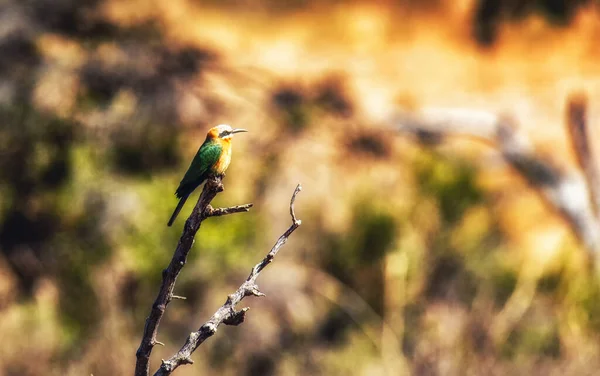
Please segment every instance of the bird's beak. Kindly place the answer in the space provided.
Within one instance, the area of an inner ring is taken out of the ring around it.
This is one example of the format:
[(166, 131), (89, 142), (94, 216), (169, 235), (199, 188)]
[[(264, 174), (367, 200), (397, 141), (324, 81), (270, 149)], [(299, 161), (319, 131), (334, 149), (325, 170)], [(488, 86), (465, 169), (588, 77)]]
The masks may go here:
[(236, 129), (233, 129), (231, 132), (231, 134), (239, 133), (248, 132), (248, 130), (240, 128)]

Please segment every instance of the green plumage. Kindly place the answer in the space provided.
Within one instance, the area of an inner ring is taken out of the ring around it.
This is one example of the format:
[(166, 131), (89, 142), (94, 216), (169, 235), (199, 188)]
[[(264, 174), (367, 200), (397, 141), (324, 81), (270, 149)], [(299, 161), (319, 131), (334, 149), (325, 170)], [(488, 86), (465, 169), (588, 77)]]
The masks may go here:
[(194, 190), (206, 180), (211, 173), (214, 165), (218, 162), (223, 150), (221, 145), (216, 141), (207, 139), (201, 146), (192, 161), (190, 166), (180, 183), (175, 194), (180, 200), (168, 223), (168, 227), (172, 225), (188, 197)]
[(179, 186), (176, 191), (176, 196), (180, 198), (187, 196), (205, 180), (211, 172), (212, 167), (216, 164), (219, 159), (222, 152), (222, 147), (219, 143), (212, 141), (204, 143), (199, 149), (191, 163)]

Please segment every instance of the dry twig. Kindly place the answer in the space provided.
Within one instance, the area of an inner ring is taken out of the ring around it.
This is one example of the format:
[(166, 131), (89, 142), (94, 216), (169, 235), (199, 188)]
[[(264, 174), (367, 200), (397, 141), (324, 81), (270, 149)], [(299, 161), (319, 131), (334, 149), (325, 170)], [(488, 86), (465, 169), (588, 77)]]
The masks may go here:
[(279, 238), (270, 251), (261, 262), (255, 265), (245, 282), (232, 294), (228, 296), (225, 304), (218, 309), (213, 316), (196, 331), (191, 333), (183, 346), (177, 353), (167, 360), (163, 360), (160, 368), (156, 371), (155, 376), (161, 376), (170, 375), (175, 369), (184, 364), (192, 364), (191, 355), (205, 340), (214, 335), (221, 324), (230, 325), (238, 325), (244, 322), (245, 315), (249, 308), (245, 307), (238, 311), (235, 308), (237, 304), (247, 296), (256, 296), (258, 297), (266, 295), (259, 290), (256, 280), (260, 273), (267, 265), (271, 263), (281, 247), (285, 244), (289, 236), (300, 226), (301, 221), (296, 218), (294, 208), (294, 204), (297, 194), (302, 190), (299, 184), (293, 194), (290, 203), (290, 213), (292, 220), (292, 224)]
[(173, 299), (182, 299), (183, 297), (173, 295), (174, 288), (177, 277), (185, 264), (196, 234), (204, 220), (212, 216), (218, 216), (249, 211), (253, 204), (213, 209), (210, 203), (218, 193), (224, 190), (220, 177), (210, 177), (206, 182), (198, 201), (191, 214), (185, 223), (184, 229), (170, 264), (162, 273), (162, 283), (157, 297), (152, 307), (150, 314), (146, 320), (142, 340), (136, 354), (135, 376), (149, 376), (149, 361), (152, 350), (155, 345), (163, 345), (157, 339), (158, 327), (168, 304)]

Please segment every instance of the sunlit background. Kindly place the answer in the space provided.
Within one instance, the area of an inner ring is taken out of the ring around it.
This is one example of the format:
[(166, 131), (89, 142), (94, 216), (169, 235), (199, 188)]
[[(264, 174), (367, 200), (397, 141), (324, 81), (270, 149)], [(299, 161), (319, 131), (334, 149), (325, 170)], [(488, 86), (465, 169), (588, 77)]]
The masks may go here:
[(233, 158), (215, 207), (254, 202), (252, 211), (205, 221), (174, 291), (188, 299), (169, 304), (157, 338), (167, 346), (153, 348), (151, 371), (180, 348), (189, 332), (197, 329), (223, 303), (291, 222), (287, 204), (297, 182), (304, 187), (295, 204), (302, 225), (257, 282), (267, 297), (242, 302), (252, 308), (241, 327), (223, 327), (193, 354), (194, 364), (178, 368), (176, 375), (588, 375), (600, 369), (600, 284), (589, 267), (588, 248), (558, 210), (489, 144), (460, 136), (428, 143), (401, 131), (393, 119), (431, 107), (464, 108), (512, 116), (540, 159), (561, 171), (578, 171), (565, 126), (567, 98), (574, 92), (587, 96), (591, 127), (600, 115), (600, 6), (594, 0), (398, 0), (394, 1), (242, 0), (4, 0), (0, 2), (0, 339), (0, 375), (132, 375), (144, 324), (159, 287), (162, 269), (168, 264), (198, 193), (194, 194), (171, 229), (165, 225), (176, 204), (175, 189), (209, 128), (223, 122), (251, 131), (235, 137)]

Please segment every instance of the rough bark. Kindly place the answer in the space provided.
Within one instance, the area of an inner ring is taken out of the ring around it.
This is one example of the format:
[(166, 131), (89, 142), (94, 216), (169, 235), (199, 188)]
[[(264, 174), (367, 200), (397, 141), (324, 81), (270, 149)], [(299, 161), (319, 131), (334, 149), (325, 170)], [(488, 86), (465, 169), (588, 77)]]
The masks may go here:
[(196, 234), (204, 220), (210, 217), (249, 211), (253, 204), (242, 205), (226, 208), (212, 208), (210, 203), (218, 193), (223, 191), (222, 176), (211, 176), (206, 182), (202, 192), (191, 214), (185, 223), (183, 231), (170, 263), (162, 273), (162, 281), (159, 292), (152, 306), (149, 316), (147, 317), (141, 342), (136, 354), (135, 376), (149, 376), (149, 361), (154, 345), (164, 345), (157, 340), (158, 327), (168, 304), (175, 298), (182, 298), (173, 294), (176, 280), (185, 264)]

